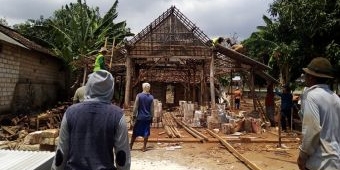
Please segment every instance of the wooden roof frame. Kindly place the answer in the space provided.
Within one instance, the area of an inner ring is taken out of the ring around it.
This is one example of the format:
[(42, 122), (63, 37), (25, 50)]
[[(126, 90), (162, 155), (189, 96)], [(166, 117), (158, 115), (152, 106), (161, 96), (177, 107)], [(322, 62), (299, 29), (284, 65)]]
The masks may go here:
[[(130, 107), (130, 102), (133, 97), (131, 94), (138, 89), (137, 85), (145, 81), (151, 82), (180, 83), (185, 86), (185, 89), (200, 87), (201, 94), (209, 94), (206, 86), (210, 84), (210, 96), (212, 107), (215, 107), (215, 83), (217, 83), (217, 77), (226, 75), (232, 72), (250, 73), (246, 79), (254, 81), (254, 73), (268, 81), (278, 83), (278, 81), (265, 72), (271, 68), (264, 64), (235, 51), (218, 44), (213, 47), (212, 40), (205, 35), (200, 29), (178, 10), (174, 5), (169, 8), (130, 40), (125, 42), (123, 46), (113, 46), (108, 45), (109, 52), (105, 58), (107, 65), (112, 65), (112, 67), (108, 67), (110, 72), (121, 82), (125, 78), (124, 108)], [(94, 62), (95, 56), (91, 56), (75, 62), (76, 64), (91, 68)], [(207, 101), (208, 96), (200, 96), (200, 101)], [(255, 83), (247, 83), (252, 86)], [(86, 73), (86, 68), (83, 72)]]
[[(215, 70), (219, 70), (221, 74), (230, 72), (230, 70), (238, 69), (248, 71), (252, 70), (252, 73), (257, 74), (269, 81), (278, 82), (264, 71), (272, 68), (233, 50), (219, 45), (213, 46), (210, 39), (193, 23), (178, 10), (175, 6), (172, 6), (162, 14), (125, 44), (126, 74), (125, 105), (128, 105), (130, 98), (130, 91), (139, 83), (143, 81), (178, 82), (183, 82), (188, 84), (193, 83), (205, 83), (210, 81), (210, 88), (214, 88), (214, 78), (210, 78)], [(188, 79), (182, 78), (187, 75), (192, 76)], [(157, 69), (162, 71), (152, 71)], [(158, 78), (163, 76), (163, 80)], [(210, 89), (211, 93), (215, 90)], [(154, 76), (158, 76), (156, 80)], [(213, 100), (214, 96), (210, 98)]]

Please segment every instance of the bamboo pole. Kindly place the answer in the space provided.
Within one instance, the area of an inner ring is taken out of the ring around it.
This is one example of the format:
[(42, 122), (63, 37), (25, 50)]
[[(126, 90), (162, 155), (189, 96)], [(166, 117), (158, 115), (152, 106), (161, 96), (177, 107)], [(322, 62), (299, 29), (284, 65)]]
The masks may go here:
[(204, 104), (204, 97), (203, 97), (205, 92), (204, 89), (204, 77), (205, 79), (204, 70), (204, 64), (201, 69), (200, 76), (200, 101), (199, 103), (202, 107)]
[(279, 113), (280, 115), (279, 116), (278, 125), (279, 129), (278, 127), (278, 147), (281, 147), (282, 145), (281, 130), (282, 132), (281, 123), (281, 112)]
[(208, 129), (207, 130), (209, 133), (210, 134), (216, 138), (218, 138), (221, 143), (236, 157), (250, 168), (250, 169), (255, 170), (261, 170), (257, 165), (251, 162), (240, 154), (237, 150), (232, 147), (228, 142), (220, 137), (220, 136)]
[(175, 136), (172, 132), (172, 131), (169, 126), (165, 125), (167, 126), (164, 126), (165, 130), (167, 134), (170, 138), (174, 138)]
[(177, 121), (177, 123), (181, 125), (186, 131), (195, 137), (201, 139), (203, 143), (203, 140), (206, 140), (198, 134), (183, 123), (184, 122)]
[(104, 46), (106, 49), (108, 38), (109, 37), (106, 37), (105, 40)]
[(202, 142), (204, 142), (204, 139), (193, 131), (186, 126), (184, 126), (186, 125), (181, 122), (176, 120), (176, 122), (182, 126), (188, 133), (197, 138)]
[(82, 86), (84, 86), (86, 81), (87, 69), (87, 64), (84, 69), (83, 78)]
[(125, 94), (124, 103), (124, 107), (127, 108), (129, 107), (130, 96), (131, 86), (130, 88), (131, 84), (131, 72), (132, 74), (131, 58), (127, 56), (126, 57), (126, 77)]
[(182, 121), (182, 123), (186, 126), (192, 131), (201, 137), (205, 140), (207, 141), (208, 139), (208, 137), (204, 135), (195, 129), (189, 126), (185, 123)]
[[(148, 142), (154, 143), (159, 142), (184, 142), (188, 143), (193, 142), (202, 142), (201, 140), (196, 138), (191, 137), (173, 138), (163, 137), (159, 138), (157, 137), (153, 137), (148, 139)], [(259, 139), (251, 139), (251, 143), (277, 143), (277, 140)], [(241, 141), (241, 139), (227, 138), (221, 138), (232, 142), (242, 143), (245, 141)], [(300, 140), (292, 139), (286, 139), (288, 140), (283, 140), (282, 143), (298, 143), (299, 141)], [(207, 142), (208, 143), (220, 143), (220, 140), (215, 138), (210, 137)], [(137, 138), (136, 141), (141, 142), (144, 140), (141, 138)]]
[(109, 68), (111, 72), (112, 65), (112, 61), (114, 52), (115, 44), (115, 38), (113, 38), (112, 50), (111, 51), (110, 61)]
[(174, 136), (175, 137), (176, 137), (180, 138), (181, 136), (179, 132), (175, 126), (177, 125), (175, 124), (174, 119), (175, 119), (172, 115), (171, 117), (171, 113), (167, 112), (163, 114), (162, 120), (165, 128), (168, 128)]
[(185, 130), (196, 138), (197, 138), (202, 142), (204, 142), (204, 139), (200, 136), (198, 135), (187, 127), (186, 126), (182, 126)]
[(193, 128), (189, 126), (185, 123), (182, 121), (180, 121), (174, 118), (174, 117), (172, 114), (173, 119), (186, 130), (191, 134), (196, 137), (200, 138), (206, 141), (208, 140), (208, 137), (207, 137)]
[(175, 133), (176, 137), (181, 138), (182, 137), (177, 128), (173, 126), (172, 128)]
[(216, 109), (215, 94), (214, 78), (214, 59), (215, 55), (214, 53), (211, 57), (210, 66), (210, 89), (211, 103), (211, 107), (212, 109)]

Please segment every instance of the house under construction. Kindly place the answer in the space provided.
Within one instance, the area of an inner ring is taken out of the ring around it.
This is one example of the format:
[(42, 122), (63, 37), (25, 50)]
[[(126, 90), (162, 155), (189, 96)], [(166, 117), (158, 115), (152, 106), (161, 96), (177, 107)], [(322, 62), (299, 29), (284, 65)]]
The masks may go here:
[(254, 108), (257, 109), (260, 105), (254, 92), (254, 76), (256, 73), (268, 81), (276, 82), (276, 80), (264, 72), (271, 68), (261, 63), (231, 49), (218, 44), (213, 46), (212, 41), (209, 37), (185, 16), (174, 6), (172, 6), (121, 47), (114, 47), (110, 55), (113, 57), (106, 57), (107, 63), (110, 63), (109, 71), (116, 77), (116, 93), (120, 103), (124, 103), (125, 108), (131, 106), (136, 94), (141, 91), (141, 84), (148, 81), (151, 85), (151, 93), (167, 107), (178, 106), (179, 101), (183, 100), (190, 101), (199, 105), (208, 105), (215, 106), (215, 86), (218, 85), (218, 77), (229, 75), (235, 73), (240, 73), (245, 81), (246, 81), (254, 99)]

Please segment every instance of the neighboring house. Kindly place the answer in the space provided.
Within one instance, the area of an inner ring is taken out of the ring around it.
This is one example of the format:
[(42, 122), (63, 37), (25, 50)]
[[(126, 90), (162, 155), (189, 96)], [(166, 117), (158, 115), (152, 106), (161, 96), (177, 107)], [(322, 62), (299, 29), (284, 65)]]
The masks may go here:
[(62, 60), (53, 55), (49, 50), (29, 40), (14, 30), (6, 26), (0, 25), (0, 114), (9, 113), (20, 113), (47, 107), (56, 103), (61, 97), (65, 88), (65, 80), (66, 70)]

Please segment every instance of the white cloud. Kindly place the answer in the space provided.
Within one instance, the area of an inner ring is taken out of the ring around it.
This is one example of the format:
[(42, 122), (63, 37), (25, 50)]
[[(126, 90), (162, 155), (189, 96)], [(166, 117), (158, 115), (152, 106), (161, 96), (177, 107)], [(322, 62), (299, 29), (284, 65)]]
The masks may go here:
[[(174, 5), (190, 20), (194, 23), (205, 33), (210, 37), (221, 36), (229, 36), (235, 33), (242, 39), (249, 37), (252, 32), (256, 31), (256, 26), (263, 25), (262, 16), (264, 14), (268, 15), (267, 12), (269, 5), (273, 0), (120, 0), (118, 4), (118, 16), (117, 21), (126, 20), (128, 25), (134, 33), (138, 33), (160, 15), (169, 8)], [(0, 18), (6, 18), (10, 25), (23, 22), (29, 19), (37, 19), (42, 15), (46, 18), (50, 17), (54, 11), (61, 8), (61, 6), (71, 3), (76, 3), (78, 0), (0, 0)], [(98, 6), (102, 15), (109, 10), (109, 9), (115, 1), (113, 0), (85, 0), (90, 7), (96, 7)]]

